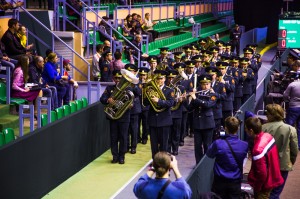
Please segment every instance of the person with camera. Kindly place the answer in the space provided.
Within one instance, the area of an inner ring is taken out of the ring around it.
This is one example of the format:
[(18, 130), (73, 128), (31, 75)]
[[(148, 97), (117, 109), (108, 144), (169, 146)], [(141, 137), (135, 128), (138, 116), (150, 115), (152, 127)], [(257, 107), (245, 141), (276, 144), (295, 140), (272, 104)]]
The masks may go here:
[(210, 146), (206, 154), (210, 158), (215, 158), (214, 171), (214, 179), (212, 187), (212, 191), (214, 192), (223, 198), (239, 199), (241, 192), (241, 183), (243, 175), (243, 162), (247, 155), (248, 149), (248, 143), (239, 139), (237, 133), (239, 128), (240, 122), (237, 118), (229, 116), (225, 120), (225, 135), (221, 136), (221, 138), (214, 141)]
[[(191, 198), (192, 192), (190, 187), (181, 175), (178, 166), (175, 156), (169, 154), (165, 152), (158, 152), (154, 157), (152, 165), (147, 173), (140, 177), (138, 181), (134, 186), (133, 192), (137, 198), (144, 199), (170, 198), (182, 199)], [(171, 169), (173, 170), (176, 180), (172, 182), (169, 178)], [(153, 177), (155, 173), (155, 179)]]

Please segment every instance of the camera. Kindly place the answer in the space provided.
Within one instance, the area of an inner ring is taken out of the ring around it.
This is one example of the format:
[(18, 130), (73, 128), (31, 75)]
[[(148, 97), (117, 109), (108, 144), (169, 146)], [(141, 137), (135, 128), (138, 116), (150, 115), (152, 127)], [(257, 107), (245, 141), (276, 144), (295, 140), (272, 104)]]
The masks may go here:
[(220, 137), (224, 137), (226, 133), (225, 134), (225, 130), (223, 126), (221, 126), (219, 131)]

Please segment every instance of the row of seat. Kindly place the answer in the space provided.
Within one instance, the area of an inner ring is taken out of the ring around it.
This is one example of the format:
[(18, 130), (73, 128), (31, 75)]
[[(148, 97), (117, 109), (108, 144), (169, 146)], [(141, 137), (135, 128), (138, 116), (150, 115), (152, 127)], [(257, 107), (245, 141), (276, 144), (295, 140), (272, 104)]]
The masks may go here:
[(196, 24), (197, 23), (202, 23), (216, 20), (217, 18), (214, 17), (213, 13), (207, 13), (203, 14), (194, 16), (187, 17), (181, 18), (180, 19), (180, 25), (184, 27), (190, 27), (194, 25), (190, 23), (187, 21), (192, 17), (193, 17), (193, 18)]
[[(6, 88), (7, 90), (6, 84), (4, 82), (0, 82), (0, 104), (6, 104), (7, 97), (6, 92)], [(26, 99), (18, 98), (10, 98), (11, 102), (9, 103), (15, 105), (26, 104), (28, 103)]]
[[(69, 105), (64, 105), (61, 107), (54, 109), (56, 110), (51, 111), (51, 122), (55, 122), (55, 121), (60, 119), (73, 113), (80, 110), (88, 105), (88, 101), (86, 97), (82, 97), (82, 98), (69, 103)], [(48, 124), (48, 115), (46, 114), (42, 114), (41, 117), (41, 126), (44, 126)]]
[(14, 130), (11, 128), (6, 128), (5, 130), (4, 128), (2, 132), (0, 132), (0, 147), (14, 140), (15, 140)]

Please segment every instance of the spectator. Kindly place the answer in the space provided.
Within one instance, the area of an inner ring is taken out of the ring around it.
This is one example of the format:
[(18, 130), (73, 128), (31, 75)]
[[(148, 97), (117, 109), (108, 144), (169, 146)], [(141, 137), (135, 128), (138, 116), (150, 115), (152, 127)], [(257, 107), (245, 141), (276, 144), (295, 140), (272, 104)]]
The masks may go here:
[[(15, 3), (10, 3), (5, 0), (1, 0), (0, 3), (0, 9), (1, 11), (5, 11), (9, 9), (14, 9), (16, 8), (24, 5), (24, 2), (21, 2), (19, 1)], [(4, 15), (4, 13), (0, 13), (3, 15)]]
[(108, 39), (109, 40), (116, 40), (116, 38), (114, 34), (113, 33), (112, 31), (112, 36), (110, 36), (111, 28), (108, 24), (110, 24), (109, 18), (107, 16), (103, 16), (101, 22), (99, 23), (100, 39), (103, 42)]
[[(112, 66), (111, 70), (113, 71), (114, 70), (120, 70), (124, 68), (125, 67), (125, 63), (122, 62), (122, 53), (121, 53), (118, 51), (117, 50), (114, 54), (114, 58), (116, 59), (112, 62), (111, 68)], [(132, 55), (130, 52), (130, 63), (133, 64), (134, 64), (134, 60)]]
[(131, 28), (132, 15), (128, 14), (125, 19), (126, 22), (127, 20), (127, 24), (128, 28)]
[(152, 34), (152, 38), (154, 42), (155, 40), (158, 36), (158, 32), (154, 30), (153, 31), (153, 27), (156, 23), (157, 25), (157, 22), (152, 22), (152, 20), (150, 18), (150, 14), (148, 13), (145, 14), (144, 25), (144, 29), (147, 33), (148, 32)]
[(100, 74), (99, 61), (101, 57), (101, 53), (103, 52), (102, 49), (103, 51), (103, 46), (102, 44), (98, 44), (96, 47), (96, 52), (93, 56), (92, 63), (92, 74), (94, 78), (94, 81), (100, 81), (101, 74), (100, 76)]
[(56, 67), (57, 61), (58, 59), (56, 54), (52, 52), (52, 53), (49, 54), (46, 60), (46, 63), (43, 71), (42, 76), (46, 84), (50, 86), (55, 86), (57, 90), (58, 106), (59, 107), (63, 106), (62, 105), (62, 101), (66, 94), (66, 89), (65, 85), (69, 78), (68, 76), (62, 76), (57, 72)]
[(231, 51), (234, 52), (236, 51), (236, 55), (239, 56), (240, 54), (240, 40), (242, 35), (242, 31), (241, 31), (239, 26), (237, 23), (232, 31), (231, 29), (230, 36), (230, 41), (232, 45)]
[(13, 74), (12, 87), (12, 91), (11, 96), (17, 98), (21, 98), (25, 99), (30, 102), (33, 102), (38, 97), (42, 97), (42, 93), (41, 89), (32, 89), (32, 87), (28, 87), (27, 85), (29, 77), (28, 73), (29, 71), (29, 57), (27, 56), (21, 56), (14, 70)]
[(128, 26), (128, 24), (127, 20), (124, 20), (124, 24), (122, 28), (123, 30), (123, 36), (127, 37), (130, 36), (130, 37), (134, 37), (135, 36), (131, 34), (131, 30), (132, 28)]
[(35, 45), (33, 43), (27, 46), (27, 30), (25, 26), (21, 25), (20, 25), (18, 30), (17, 33), (16, 33), (20, 40), (21, 45), (28, 50), (33, 49), (31, 48)]
[(100, 81), (103, 82), (112, 82), (112, 69), (111, 65), (112, 57), (112, 53), (109, 51), (104, 51), (104, 53), (102, 55), (103, 61), (99, 61), (99, 65), (101, 76)]
[(280, 165), (280, 169), (281, 175), (284, 180), (283, 184), (273, 189), (270, 195), (270, 199), (278, 199), (284, 187), (286, 180), (288, 176), (288, 172), (292, 170), (292, 167), (296, 161), (297, 156), (298, 152), (298, 142), (296, 130), (294, 127), (284, 123), (283, 121), (284, 117), (284, 110), (280, 105), (276, 104), (268, 104), (266, 107), (266, 113), (268, 122), (262, 126), (262, 131), (269, 133), (274, 137), (275, 141), (279, 154)]
[(214, 181), (211, 190), (223, 198), (234, 198), (239, 199), (241, 191), (241, 182), (243, 175), (243, 162), (247, 155), (248, 149), (248, 143), (238, 139), (237, 133), (239, 128), (240, 123), (238, 119), (230, 116), (225, 119), (225, 129), (226, 135), (222, 139), (218, 139), (211, 144), (206, 154), (209, 158), (215, 158), (214, 171)]
[[(134, 41), (131, 43), (133, 44), (140, 50), (141, 50), (142, 42), (142, 35), (138, 34), (137, 36), (136, 34)], [(141, 51), (140, 56), (141, 60), (147, 60), (145, 59), (149, 56), (145, 53), (142, 53)], [(137, 59), (138, 57), (138, 51), (136, 49), (132, 49), (132, 53)]]
[[(140, 177), (138, 181), (134, 186), (133, 190), (137, 198), (144, 199), (168, 198), (178, 198), (176, 199), (185, 198), (191, 198), (192, 192), (189, 186), (181, 175), (178, 166), (175, 156), (171, 156), (165, 152), (158, 152), (153, 159), (153, 167), (151, 167), (147, 173)], [(172, 169), (176, 178), (175, 182), (171, 182), (169, 178), (170, 170)], [(151, 178), (155, 175), (155, 179)]]
[(275, 144), (275, 140), (271, 134), (263, 132), (261, 123), (259, 119), (255, 117), (251, 117), (245, 120), (245, 130), (248, 135), (254, 139), (254, 145), (251, 153), (252, 157), (252, 163), (250, 171), (248, 176), (248, 180), (249, 184), (253, 187), (254, 193), (254, 198), (269, 198), (272, 189), (279, 186), (283, 184), (284, 181), (281, 175), (280, 171), (280, 167), (277, 147)]
[(66, 5), (67, 12), (69, 16), (74, 16), (78, 18), (80, 18), (80, 15), (73, 10), (75, 10), (80, 13), (82, 10), (83, 6), (81, 1), (79, 0), (66, 0), (66, 4), (67, 3), (70, 5)]
[(8, 56), (5, 50), (5, 46), (2, 42), (1, 40), (0, 42), (0, 59), (1, 63), (0, 65), (8, 67), (10, 67), (11, 71), (12, 70), (16, 67), (15, 66), (18, 62), (17, 60), (13, 59), (12, 59), (9, 57)]
[[(8, 24), (8, 29), (3, 35), (1, 40), (5, 46), (6, 52), (8, 56), (14, 59), (18, 60), (20, 56), (25, 55), (25, 54), (30, 55), (30, 53), (27, 53), (25, 48), (21, 45), (19, 38), (17, 38), (16, 33), (18, 31), (19, 27), (19, 23), (17, 19), (9, 19)], [(32, 58), (30, 57), (29, 57), (30, 59)]]
[(39, 88), (41, 88), (43, 92), (43, 96), (46, 97), (50, 97), (51, 99), (51, 109), (53, 110), (58, 107), (57, 102), (57, 91), (55, 87), (53, 86), (49, 86), (43, 82), (42, 75), (42, 73), (44, 65), (44, 61), (43, 57), (39, 56), (36, 56), (31, 64), (30, 63), (29, 70), (29, 77), (28, 82), (31, 83), (37, 84)]
[(70, 62), (70, 60), (65, 59), (63, 62), (63, 69), (64, 69), (62, 74), (64, 75), (62, 76), (67, 76), (68, 78), (68, 80), (65, 86), (66, 88), (66, 94), (63, 99), (63, 103), (64, 105), (69, 104), (70, 100), (70, 86), (73, 85), (73, 96), (76, 96), (76, 90), (78, 87), (78, 83), (73, 79), (71, 77), (68, 73), (68, 71), (72, 70), (71, 69)]

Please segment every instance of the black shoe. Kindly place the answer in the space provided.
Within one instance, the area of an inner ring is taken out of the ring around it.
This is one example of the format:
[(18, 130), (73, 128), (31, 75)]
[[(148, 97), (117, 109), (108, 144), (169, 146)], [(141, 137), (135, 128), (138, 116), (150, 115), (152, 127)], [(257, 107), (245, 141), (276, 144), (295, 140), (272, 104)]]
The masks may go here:
[(180, 146), (184, 146), (184, 142), (180, 142), (179, 145)]
[(110, 162), (113, 164), (118, 163), (118, 159), (114, 159)]
[(119, 164), (124, 164), (125, 163), (124, 159), (120, 159), (119, 162)]
[(134, 148), (131, 149), (131, 154), (136, 154), (136, 149)]
[(174, 151), (173, 154), (175, 156), (177, 156), (178, 155), (178, 151)]
[(143, 145), (147, 144), (147, 140), (145, 138), (143, 141), (142, 139), (142, 144), (145, 144)]

